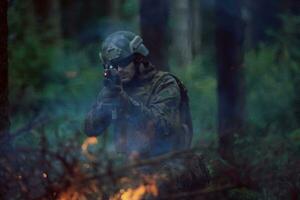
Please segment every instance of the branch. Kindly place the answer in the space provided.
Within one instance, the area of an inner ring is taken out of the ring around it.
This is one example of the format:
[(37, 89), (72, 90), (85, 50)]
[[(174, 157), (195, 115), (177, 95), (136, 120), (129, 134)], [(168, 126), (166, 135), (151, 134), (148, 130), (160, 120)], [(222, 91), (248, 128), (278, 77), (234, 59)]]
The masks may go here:
[(218, 187), (210, 186), (202, 190), (200, 190), (189, 192), (184, 192), (173, 195), (168, 194), (168, 195), (161, 196), (160, 199), (177, 199), (181, 199), (193, 196), (203, 196), (208, 195), (212, 193), (216, 193), (221, 192), (232, 189), (237, 188), (237, 186), (233, 185), (224, 185), (226, 186)]

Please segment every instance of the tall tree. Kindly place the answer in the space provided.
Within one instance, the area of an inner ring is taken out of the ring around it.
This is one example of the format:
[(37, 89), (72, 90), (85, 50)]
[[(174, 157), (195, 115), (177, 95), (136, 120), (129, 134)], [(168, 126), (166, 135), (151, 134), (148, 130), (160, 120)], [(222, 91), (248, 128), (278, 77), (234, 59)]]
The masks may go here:
[[(244, 8), (247, 14), (247, 31), (247, 46), (252, 47), (257, 47), (258, 44), (262, 42), (268, 42), (270, 38), (268, 34), (268, 30), (275, 30), (280, 28), (280, 20), (279, 15), (283, 8), (281, 1), (265, 0), (256, 1), (250, 0), (245, 0)], [(267, 12), (266, 10), (267, 7)]]
[(192, 54), (193, 58), (194, 58), (199, 55), (201, 47), (201, 25), (202, 27), (201, 7), (200, 0), (191, 0), (190, 3), (190, 20), (189, 18), (191, 25), (190, 23), (191, 29), (191, 37), (192, 43), (191, 41), (192, 49)]
[(231, 160), (233, 159), (233, 146), (235, 135), (238, 135), (243, 132), (244, 112), (244, 92), (243, 61), (243, 46), (244, 26), (241, 19), (241, 6), (239, 0), (216, 0), (216, 50), (218, 85), (217, 91), (218, 93), (218, 122), (219, 144), (219, 152), (224, 159)]
[(146, 45), (150, 52), (149, 56), (152, 62), (160, 69), (164, 70), (168, 70), (167, 59), (167, 52), (168, 47), (167, 46), (168, 31), (169, 5), (169, 0), (140, 0), (140, 24), (142, 37), (144, 41), (145, 45)]
[[(81, 17), (77, 16), (79, 15), (83, 12), (79, 9), (82, 8), (79, 1), (77, 0), (71, 1), (73, 0), (62, 0), (61, 3), (61, 11), (62, 15), (61, 17), (62, 33), (64, 38), (72, 38), (76, 36), (77, 36), (79, 30), (82, 28), (80, 23), (81, 21)], [(91, 13), (89, 12), (84, 12), (87, 13)]]
[(33, 0), (34, 6), (35, 16), (37, 23), (38, 28), (40, 32), (46, 32), (45, 37), (46, 42), (50, 42), (55, 44), (57, 45), (61, 43), (61, 39), (62, 35), (61, 30), (61, 25), (60, 4), (59, 0), (46, 0), (42, 1), (38, 0)]
[(191, 15), (190, 14), (191, 7), (190, 6), (190, 1), (174, 0), (172, 6), (173, 4), (172, 11), (172, 15), (171, 15), (174, 22), (174, 26), (172, 27), (172, 31), (173, 47), (175, 48), (172, 48), (177, 62), (180, 66), (186, 66), (191, 63), (192, 59), (192, 38), (191, 23), (193, 19)]
[(0, 17), (1, 23), (0, 30), (1, 34), (0, 43), (0, 92), (0, 140), (6, 135), (4, 134), (8, 134), (9, 126), (9, 111), (8, 90), (8, 60), (7, 55), (8, 57), (7, 48), (8, 29), (7, 24), (7, 14), (8, 1), (1, 1), (0, 8)]
[(283, 8), (290, 12), (291, 12), (291, 14), (299, 15), (300, 13), (300, 1), (296, 0), (286, 0), (282, 2), (283, 4)]
[(121, 0), (114, 0), (110, 1), (110, 15), (112, 19), (116, 20), (120, 20), (121, 11), (121, 7), (124, 2), (123, 0), (119, 1)]
[(201, 19), (200, 0), (190, 0), (186, 1), (178, 0), (174, 0), (172, 6), (171, 12), (172, 24), (172, 42), (173, 46), (172, 49), (172, 53), (177, 56), (174, 57), (177, 63), (181, 66), (188, 66), (196, 56), (198, 56), (200, 52), (201, 40)]
[(124, 0), (91, 0), (87, 1), (75, 0), (61, 0), (61, 21), (63, 37), (69, 39), (75, 39), (79, 41), (82, 45), (89, 43), (99, 42), (101, 36), (107, 27), (101, 27), (101, 34), (99, 31), (99, 21), (109, 17), (115, 21), (119, 19), (120, 12), (120, 8)]

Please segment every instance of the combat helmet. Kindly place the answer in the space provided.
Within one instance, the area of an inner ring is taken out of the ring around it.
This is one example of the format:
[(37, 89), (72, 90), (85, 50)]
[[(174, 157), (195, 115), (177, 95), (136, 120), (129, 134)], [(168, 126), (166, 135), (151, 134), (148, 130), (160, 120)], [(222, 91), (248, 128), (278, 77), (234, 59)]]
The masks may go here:
[(149, 51), (145, 46), (141, 37), (140, 36), (128, 31), (118, 31), (113, 33), (106, 38), (102, 44), (101, 52), (99, 54), (101, 60), (104, 65), (114, 65), (122, 63), (128, 63), (128, 61), (132, 60), (135, 54), (139, 54), (146, 57), (149, 53)]

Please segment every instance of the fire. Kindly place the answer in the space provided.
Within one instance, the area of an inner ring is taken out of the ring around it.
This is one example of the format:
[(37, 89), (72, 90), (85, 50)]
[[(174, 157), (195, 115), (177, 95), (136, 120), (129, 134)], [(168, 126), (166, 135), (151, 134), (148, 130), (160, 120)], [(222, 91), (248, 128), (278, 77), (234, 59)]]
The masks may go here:
[(59, 200), (75, 200), (84, 199), (85, 197), (85, 196), (79, 193), (75, 188), (71, 187), (72, 188), (68, 188), (68, 190), (62, 193), (58, 199)]
[(88, 137), (83, 143), (81, 147), (83, 152), (87, 152), (87, 150), (89, 146), (90, 145), (94, 145), (98, 143), (98, 141), (96, 137)]
[(57, 200), (88, 200), (91, 195), (98, 197), (92, 199), (98, 200), (102, 200), (101, 196), (102, 192), (98, 186), (97, 181), (95, 180), (88, 181), (84, 184), (80, 184), (84, 182), (85, 182), (87, 177), (85, 173), (82, 172), (79, 166), (75, 166), (74, 173), (70, 179), (70, 181), (71, 185), (66, 188), (59, 194)]
[[(69, 187), (66, 191), (62, 192), (57, 199), (58, 200), (86, 200), (90, 199), (88, 197), (94, 194), (100, 194), (101, 192), (102, 191), (98, 190), (97, 186), (92, 183), (89, 183), (91, 184), (87, 187), (80, 188), (73, 186)], [(102, 200), (102, 198), (100, 196), (95, 199), (97, 200)]]
[(157, 195), (158, 197), (158, 189), (156, 183), (156, 177), (144, 176), (145, 183), (141, 184), (137, 187), (135, 188), (121, 189), (119, 192), (109, 199), (110, 200), (139, 200), (143, 199), (144, 196), (148, 194), (156, 197)]
[(96, 137), (88, 137), (88, 138), (84, 140), (83, 144), (81, 146), (82, 152), (87, 158), (91, 160), (95, 160), (95, 157), (92, 155), (91, 154), (88, 150), (88, 148), (90, 145), (94, 145), (98, 143), (98, 141)]

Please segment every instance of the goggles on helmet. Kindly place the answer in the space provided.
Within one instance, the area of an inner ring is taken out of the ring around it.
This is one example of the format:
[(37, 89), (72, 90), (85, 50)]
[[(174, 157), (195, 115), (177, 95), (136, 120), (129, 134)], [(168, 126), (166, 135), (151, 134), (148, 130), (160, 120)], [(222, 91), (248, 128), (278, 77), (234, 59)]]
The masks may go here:
[(116, 69), (119, 67), (122, 68), (124, 68), (130, 64), (134, 59), (134, 55), (133, 54), (125, 58), (114, 59), (109, 62), (106, 65), (105, 63), (105, 68), (108, 68), (108, 66)]

